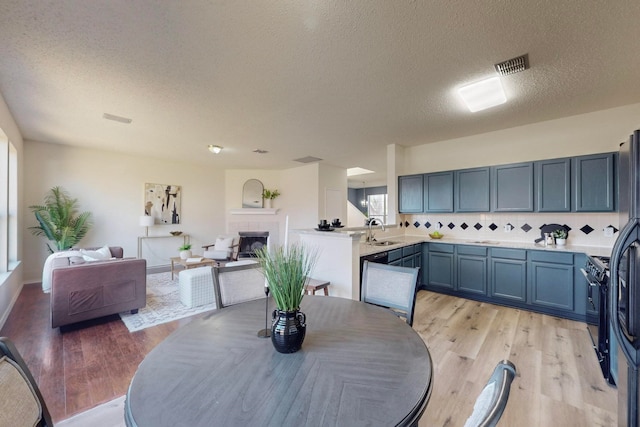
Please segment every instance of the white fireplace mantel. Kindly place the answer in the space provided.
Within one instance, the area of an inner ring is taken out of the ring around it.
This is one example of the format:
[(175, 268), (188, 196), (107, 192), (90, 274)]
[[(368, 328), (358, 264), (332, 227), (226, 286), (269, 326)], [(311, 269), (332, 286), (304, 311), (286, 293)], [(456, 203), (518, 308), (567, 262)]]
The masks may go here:
[(231, 215), (276, 215), (280, 209), (276, 208), (242, 208), (240, 209), (231, 209), (230, 212)]

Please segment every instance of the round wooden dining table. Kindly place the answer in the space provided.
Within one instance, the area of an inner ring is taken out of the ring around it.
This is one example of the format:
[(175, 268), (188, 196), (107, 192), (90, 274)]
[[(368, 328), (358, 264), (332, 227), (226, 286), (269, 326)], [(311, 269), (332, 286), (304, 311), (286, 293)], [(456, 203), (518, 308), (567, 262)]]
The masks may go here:
[(300, 308), (306, 315), (306, 336), (301, 350), (292, 354), (281, 354), (274, 349), (271, 340), (257, 337), (257, 331), (265, 326), (265, 299), (252, 301), (214, 311), (178, 329), (151, 351), (138, 367), (128, 390), (125, 406), (125, 420), (128, 427), (204, 426), (416, 426), (425, 409), (431, 393), (433, 370), (430, 354), (424, 342), (412, 328), (387, 309), (348, 299), (326, 296), (305, 296)]

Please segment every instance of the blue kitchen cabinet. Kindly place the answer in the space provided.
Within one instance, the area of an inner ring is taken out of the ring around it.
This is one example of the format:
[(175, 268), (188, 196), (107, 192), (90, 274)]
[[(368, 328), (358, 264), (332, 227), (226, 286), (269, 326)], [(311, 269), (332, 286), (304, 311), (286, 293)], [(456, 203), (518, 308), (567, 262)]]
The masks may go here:
[(398, 207), (400, 213), (422, 213), (423, 211), (424, 185), (423, 174), (417, 175), (400, 176), (398, 179)]
[(530, 294), (529, 299), (531, 304), (544, 307), (566, 311), (573, 312), (575, 309), (574, 257), (572, 253), (558, 253), (543, 251), (529, 251), (529, 286)]
[(455, 212), (486, 212), (490, 211), (490, 167), (479, 168), (460, 170), (455, 171)]
[(492, 167), (492, 193), (491, 197), (493, 205), (493, 211), (498, 212), (532, 212), (534, 209), (534, 183), (533, 162), (527, 162), (525, 163), (511, 164)]
[(593, 155), (581, 156), (573, 158), (573, 162), (572, 169), (573, 173), (574, 195), (574, 204), (576, 212), (610, 212), (615, 210), (615, 153), (604, 153)]
[(424, 175), (424, 211), (431, 213), (446, 213), (454, 211), (454, 175), (452, 171), (446, 172), (430, 173)]
[(444, 288), (453, 290), (455, 282), (454, 277), (454, 245), (433, 243), (429, 245), (427, 271), (427, 283), (428, 287)]
[(481, 295), (487, 295), (487, 279), (488, 275), (487, 262), (487, 247), (458, 245), (456, 248), (456, 263), (457, 287), (458, 291)]
[(536, 193), (536, 211), (541, 212), (567, 212), (571, 211), (571, 158), (561, 158), (534, 162), (535, 171)]
[(527, 277), (526, 273), (527, 269), (527, 254), (525, 250), (513, 249), (509, 249), (491, 248), (491, 278), (490, 295), (494, 298), (526, 303), (527, 299), (526, 289)]

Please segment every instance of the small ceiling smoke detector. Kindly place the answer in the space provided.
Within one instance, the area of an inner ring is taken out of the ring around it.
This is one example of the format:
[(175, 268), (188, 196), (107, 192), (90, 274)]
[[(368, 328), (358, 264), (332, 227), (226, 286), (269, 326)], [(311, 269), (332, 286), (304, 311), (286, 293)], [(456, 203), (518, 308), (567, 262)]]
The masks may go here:
[(302, 163), (310, 163), (322, 161), (323, 159), (311, 156), (306, 156), (306, 157), (295, 159), (294, 160), (294, 161)]
[(252, 151), (255, 153), (260, 154), (265, 154), (269, 152), (266, 150), (260, 149), (256, 149)]
[(213, 145), (209, 144), (208, 147), (209, 151), (215, 154), (219, 154), (222, 151), (223, 147), (217, 145)]
[(507, 60), (494, 65), (495, 69), (500, 76), (508, 75), (520, 72), (525, 70), (529, 68), (528, 54), (525, 54), (518, 57)]
[(103, 118), (105, 119), (114, 121), (122, 123), (129, 124), (132, 122), (132, 119), (106, 113), (103, 113)]

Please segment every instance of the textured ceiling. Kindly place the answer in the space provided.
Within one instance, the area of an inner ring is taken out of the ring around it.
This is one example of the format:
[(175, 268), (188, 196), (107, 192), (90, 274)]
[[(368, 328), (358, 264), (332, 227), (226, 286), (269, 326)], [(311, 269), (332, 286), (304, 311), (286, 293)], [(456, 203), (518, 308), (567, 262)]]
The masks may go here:
[[(396, 0), (320, 1), (301, 0), (187, 1), (97, 0), (87, 1), (3, 0), (0, 4), (0, 89), (25, 139), (142, 154), (207, 164), (222, 168), (288, 168), (300, 165), (292, 160), (311, 155), (342, 168), (358, 166), (384, 173), (387, 144), (417, 145), (640, 102), (640, 0), (599, 1), (595, 0), (548, 1), (532, 0), (475, 1), (461, 0), (423, 1)], [(493, 64), (528, 52), (531, 69), (502, 79), (509, 101), (503, 105), (471, 115), (453, 92), (458, 85), (495, 75)], [(134, 119), (130, 125), (104, 120), (103, 112)], [(215, 157), (206, 150), (208, 144), (222, 145), (225, 151)], [(255, 148), (269, 150), (269, 154), (253, 154)]]

